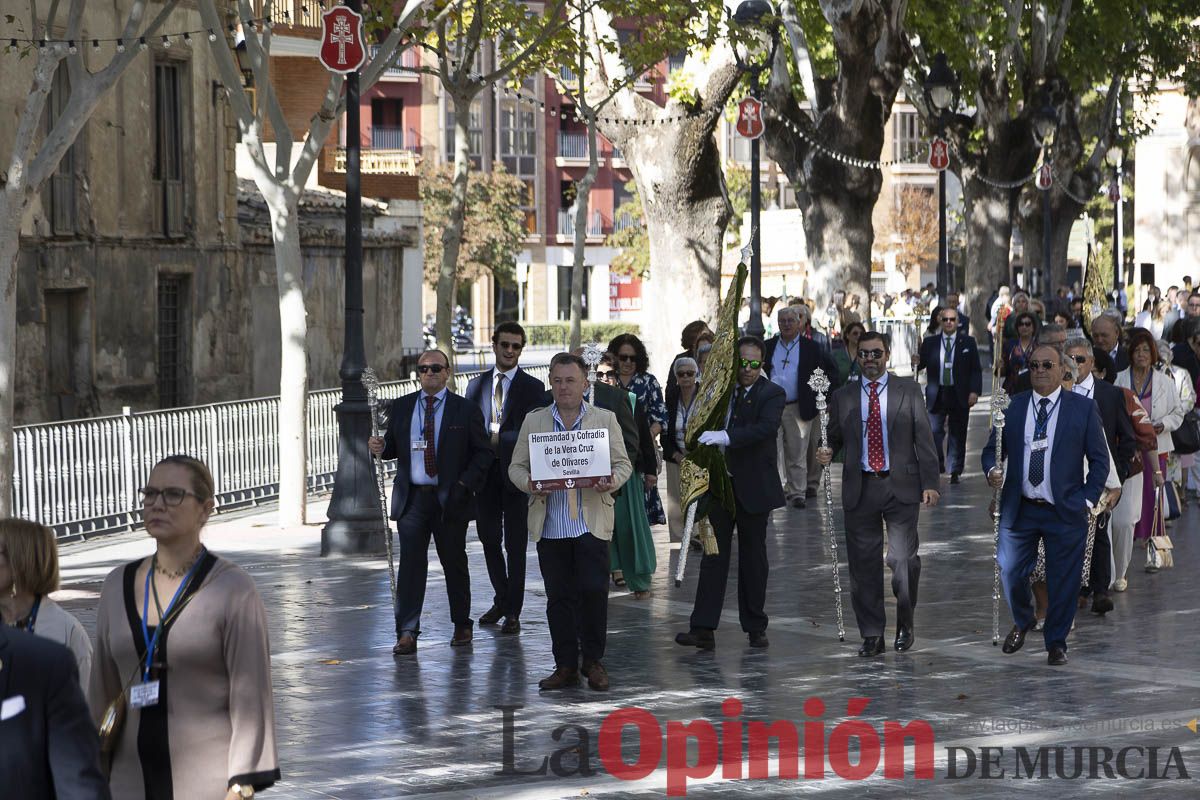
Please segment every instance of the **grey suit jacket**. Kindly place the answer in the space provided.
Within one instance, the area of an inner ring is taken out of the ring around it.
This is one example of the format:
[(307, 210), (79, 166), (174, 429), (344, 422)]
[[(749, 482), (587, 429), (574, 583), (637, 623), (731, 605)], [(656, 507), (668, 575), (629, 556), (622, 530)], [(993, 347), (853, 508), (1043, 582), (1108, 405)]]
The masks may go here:
[[(922, 391), (914, 380), (889, 374), (886, 404), (886, 424), (892, 485), (898, 499), (905, 503), (920, 504), (923, 490), (937, 490), (939, 486), (939, 464)], [(844, 456), (842, 493), (843, 509), (854, 509), (861, 500), (863, 483), (861, 463), (863, 430), (862, 415), (863, 391), (860, 381), (852, 380), (832, 394), (830, 409), (829, 438), (830, 446), (835, 452), (842, 447)]]

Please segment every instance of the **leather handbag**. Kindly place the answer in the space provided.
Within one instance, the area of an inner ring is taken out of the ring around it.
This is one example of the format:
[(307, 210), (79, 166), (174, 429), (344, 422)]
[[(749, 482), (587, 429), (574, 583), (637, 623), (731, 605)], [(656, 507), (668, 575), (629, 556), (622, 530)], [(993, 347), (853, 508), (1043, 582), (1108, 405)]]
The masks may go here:
[(1180, 427), (1171, 433), (1174, 449), (1177, 455), (1190, 455), (1200, 451), (1200, 411), (1194, 408), (1186, 414)]
[(1162, 510), (1165, 520), (1170, 521), (1178, 519), (1181, 515), (1181, 505), (1176, 484), (1172, 481), (1168, 480), (1160, 490), (1162, 492), (1164, 499), (1162, 506)]
[(1173, 545), (1170, 538), (1166, 532), (1165, 520), (1163, 514), (1163, 505), (1165, 494), (1161, 488), (1156, 496), (1152, 533), (1147, 543), (1146, 554), (1146, 570), (1152, 572), (1173, 567)]
[(101, 757), (106, 764), (110, 762), (117, 743), (120, 739), (127, 715), (128, 696), (131, 686), (141, 673), (145, 655), (138, 662), (133, 672), (123, 686), (120, 693), (107, 706), (99, 726), (99, 737)]

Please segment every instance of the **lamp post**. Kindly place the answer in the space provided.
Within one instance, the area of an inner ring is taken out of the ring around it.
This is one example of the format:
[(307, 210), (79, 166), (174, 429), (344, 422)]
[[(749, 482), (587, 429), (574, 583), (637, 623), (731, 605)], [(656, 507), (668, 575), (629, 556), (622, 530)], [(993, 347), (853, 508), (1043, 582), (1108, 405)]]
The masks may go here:
[[(939, 140), (944, 140), (949, 113), (957, 106), (960, 88), (958, 77), (949, 66), (944, 52), (938, 52), (923, 85), (923, 91), (927, 108), (931, 111)], [(938, 297), (944, 299), (953, 288), (953, 276), (949, 265), (947, 236), (946, 199), (947, 167), (941, 165), (938, 171), (939, 238), (937, 282)], [(937, 155), (931, 151), (931, 164)]]
[[(338, 461), (332, 494), (327, 514), (329, 521), (321, 531), (321, 555), (346, 555), (380, 553), (384, 551), (388, 532), (381, 520), (374, 467), (366, 444), (371, 432), (371, 417), (362, 376), (365, 366), (360, 160), (360, 140), (359, 75), (356, 69), (346, 75), (346, 205), (344, 270), (345, 278), (345, 310), (343, 355), (339, 370), (342, 386), (342, 400), (335, 408), (339, 428)], [(347, 7), (361, 13), (362, 0), (348, 0)]]
[(1052, 294), (1052, 289), (1047, 282), (1051, 273), (1052, 245), (1052, 212), (1051, 201), (1052, 171), (1050, 164), (1052, 142), (1058, 123), (1058, 115), (1052, 106), (1045, 104), (1034, 114), (1032, 121), (1034, 137), (1043, 152), (1042, 164), (1038, 178), (1038, 188), (1043, 192), (1043, 247), (1042, 264), (1037, 287), (1030, 286), (1032, 291), (1039, 287), (1045, 299), (1049, 300)]
[(1123, 151), (1119, 143), (1115, 143), (1107, 150), (1106, 160), (1113, 169), (1113, 181), (1109, 190), (1109, 199), (1114, 203), (1113, 256), (1113, 291), (1118, 291), (1122, 285), (1123, 277), (1123, 200), (1122, 189), (1123, 167)]
[[(751, 96), (757, 101), (761, 101), (760, 75), (772, 65), (779, 37), (775, 11), (769, 0), (742, 0), (731, 19), (755, 40), (755, 50), (766, 52), (761, 61), (755, 61), (750, 47), (738, 43), (734, 48), (735, 61), (740, 71), (749, 74), (751, 81)], [(751, 139), (750, 209), (751, 213), (751, 250), (750, 277), (751, 281), (750, 314), (745, 330), (747, 334), (762, 337), (765, 331), (762, 314), (760, 224), (761, 198), (760, 171), (760, 135)]]

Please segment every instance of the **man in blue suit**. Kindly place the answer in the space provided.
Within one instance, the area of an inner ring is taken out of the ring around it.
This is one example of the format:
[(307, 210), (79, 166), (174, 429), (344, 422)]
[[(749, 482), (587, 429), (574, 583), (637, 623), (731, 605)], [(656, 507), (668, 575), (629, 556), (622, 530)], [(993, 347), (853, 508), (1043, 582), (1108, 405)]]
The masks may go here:
[[(950, 483), (958, 483), (965, 461), (965, 447), (970, 412), (982, 391), (982, 372), (976, 340), (960, 328), (960, 315), (955, 307), (946, 307), (939, 316), (941, 330), (938, 335), (927, 337), (921, 344), (916, 373), (924, 369), (928, 377), (925, 392), (926, 406), (939, 460), (940, 472), (950, 471)], [(945, 438), (949, 428), (948, 443)]]
[(1035, 620), (1029, 577), (1036, 563), (1038, 539), (1044, 540), (1049, 603), (1044, 633), (1049, 665), (1066, 665), (1066, 641), (1077, 607), (1090, 508), (1098, 502), (1104, 490), (1110, 460), (1103, 427), (1095, 404), (1084, 396), (1062, 391), (1065, 356), (1055, 348), (1043, 345), (1036, 348), (1029, 365), (1033, 390), (1017, 394), (1005, 414), (1004, 449), (1009, 469), (997, 467), (994, 428), (982, 455), (982, 466), (992, 488), (1001, 488), (998, 558), (1006, 597), (1015, 622), (1002, 648), (1008, 655), (1020, 649)]

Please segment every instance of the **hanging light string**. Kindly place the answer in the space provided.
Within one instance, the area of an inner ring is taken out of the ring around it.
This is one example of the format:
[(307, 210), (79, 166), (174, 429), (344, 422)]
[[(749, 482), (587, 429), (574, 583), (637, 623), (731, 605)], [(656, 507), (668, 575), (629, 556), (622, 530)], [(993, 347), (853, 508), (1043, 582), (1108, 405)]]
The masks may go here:
[[(69, 54), (75, 54), (81, 46), (90, 46), (94, 52), (103, 44), (116, 44), (116, 52), (124, 52), (127, 47), (136, 46), (143, 51), (148, 48), (151, 40), (160, 43), (163, 48), (170, 48), (176, 40), (189, 48), (193, 43), (193, 39), (206, 36), (210, 42), (216, 41), (218, 34), (218, 28), (202, 28), (171, 33), (135, 36), (129, 37), (83, 37), (76, 39), (45, 37), (34, 38), (21, 36), (0, 38), (0, 42), (8, 41), (4, 49), (10, 53), (28, 46), (36, 46), (40, 51), (49, 48), (65, 48)], [(241, 21), (242, 28), (264, 26), (272, 29), (278, 22), (269, 18), (256, 18)], [(227, 27), (229, 34), (235, 35), (239, 23), (230, 23)], [(285, 17), (291, 16), (285, 10)]]
[(781, 123), (786, 128), (809, 144), (816, 152), (840, 163), (864, 169), (880, 170), (891, 167), (917, 163), (923, 159), (921, 149), (901, 159), (879, 160), (866, 159), (840, 152), (821, 141), (797, 124), (788, 116), (782, 113), (764, 100), (763, 106), (768, 115)]

